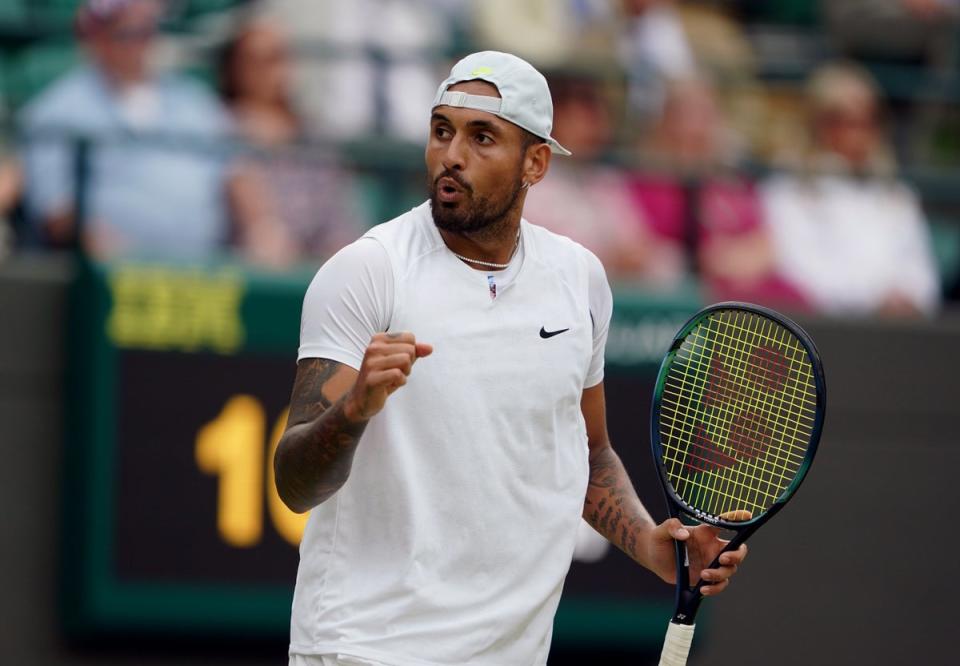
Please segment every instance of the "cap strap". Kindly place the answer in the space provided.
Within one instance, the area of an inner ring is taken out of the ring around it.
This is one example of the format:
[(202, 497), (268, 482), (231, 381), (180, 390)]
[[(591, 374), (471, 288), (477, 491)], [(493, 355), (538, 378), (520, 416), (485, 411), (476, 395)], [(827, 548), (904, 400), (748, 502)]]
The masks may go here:
[(502, 99), (497, 97), (476, 95), (469, 94), (461, 91), (445, 91), (437, 102), (437, 106), (443, 105), (466, 108), (497, 114), (501, 111)]

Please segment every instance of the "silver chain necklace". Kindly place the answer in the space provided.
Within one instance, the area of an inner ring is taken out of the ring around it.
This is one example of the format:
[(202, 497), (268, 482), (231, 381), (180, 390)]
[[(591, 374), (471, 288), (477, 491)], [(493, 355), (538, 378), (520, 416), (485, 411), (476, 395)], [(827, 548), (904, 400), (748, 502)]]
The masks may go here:
[(506, 263), (501, 263), (489, 262), (481, 260), (472, 259), (459, 254), (450, 250), (454, 256), (466, 262), (493, 268), (503, 269), (508, 268), (518, 249), (520, 240), (520, 229), (518, 229), (514, 247), (508, 260)]

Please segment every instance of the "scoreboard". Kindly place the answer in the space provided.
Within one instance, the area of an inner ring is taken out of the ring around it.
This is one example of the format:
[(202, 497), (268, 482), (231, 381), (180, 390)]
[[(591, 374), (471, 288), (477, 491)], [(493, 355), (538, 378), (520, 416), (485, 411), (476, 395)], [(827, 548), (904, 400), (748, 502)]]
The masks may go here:
[[(300, 536), (307, 518), (285, 508), (273, 487), (272, 456), (284, 426), (295, 367), (301, 301), (314, 269), (274, 275), (229, 262), (192, 265), (84, 262), (72, 288), (69, 327), (62, 556), (64, 625), (72, 636), (83, 637), (138, 633), (219, 637), (229, 634), (282, 636), (287, 633)], [(634, 291), (618, 292), (608, 347), (606, 390), (611, 439), (653, 515), (665, 514), (649, 451), (649, 402), (658, 362), (677, 327), (701, 305), (695, 293), (656, 298)], [(645, 647), (659, 643), (672, 607), (672, 587), (659, 582), (586, 528), (568, 578), (555, 625), (555, 641)]]

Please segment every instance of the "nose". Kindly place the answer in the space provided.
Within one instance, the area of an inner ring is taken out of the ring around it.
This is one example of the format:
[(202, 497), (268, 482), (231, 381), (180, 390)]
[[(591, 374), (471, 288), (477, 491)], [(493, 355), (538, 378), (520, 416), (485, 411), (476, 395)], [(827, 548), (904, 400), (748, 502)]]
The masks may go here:
[(466, 152), (463, 140), (459, 134), (453, 137), (447, 144), (441, 161), (445, 169), (463, 171), (466, 165)]

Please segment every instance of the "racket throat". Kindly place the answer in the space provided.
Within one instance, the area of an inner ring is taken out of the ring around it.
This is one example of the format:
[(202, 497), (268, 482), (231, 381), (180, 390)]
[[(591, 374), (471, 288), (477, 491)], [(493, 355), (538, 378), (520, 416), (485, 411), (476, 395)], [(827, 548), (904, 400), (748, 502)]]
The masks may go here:
[(695, 617), (703, 597), (697, 589), (687, 589), (677, 589), (675, 612), (672, 621), (677, 624), (692, 625), (695, 623)]
[(699, 586), (690, 587), (689, 553), (684, 542), (674, 541), (677, 573), (675, 600), (675, 612), (671, 622), (678, 624), (692, 626), (695, 622), (695, 616), (703, 597), (699, 591)]

